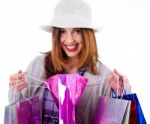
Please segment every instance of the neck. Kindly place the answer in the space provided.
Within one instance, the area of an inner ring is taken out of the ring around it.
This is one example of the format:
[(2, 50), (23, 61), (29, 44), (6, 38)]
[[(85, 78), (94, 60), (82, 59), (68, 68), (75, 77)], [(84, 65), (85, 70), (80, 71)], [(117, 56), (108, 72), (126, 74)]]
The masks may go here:
[(76, 65), (78, 61), (78, 59), (76, 58), (68, 58), (68, 64), (66, 68), (67, 73), (72, 74), (73, 73), (77, 73), (78, 69), (76, 66)]
[(72, 57), (67, 59), (68, 63), (68, 66), (71, 67), (76, 67), (76, 66), (78, 62), (78, 58), (76, 57)]

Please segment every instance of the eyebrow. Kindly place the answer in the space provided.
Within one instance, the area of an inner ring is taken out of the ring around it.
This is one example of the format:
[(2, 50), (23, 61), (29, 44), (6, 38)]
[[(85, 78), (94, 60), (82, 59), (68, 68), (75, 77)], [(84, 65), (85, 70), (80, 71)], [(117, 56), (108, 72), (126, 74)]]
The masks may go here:
[(61, 30), (66, 30), (63, 28), (58, 28)]
[(80, 30), (82, 28), (73, 28), (76, 30)]
[[(82, 28), (71, 28), (74, 30), (80, 30)], [(64, 28), (60, 28), (60, 30), (67, 30)]]

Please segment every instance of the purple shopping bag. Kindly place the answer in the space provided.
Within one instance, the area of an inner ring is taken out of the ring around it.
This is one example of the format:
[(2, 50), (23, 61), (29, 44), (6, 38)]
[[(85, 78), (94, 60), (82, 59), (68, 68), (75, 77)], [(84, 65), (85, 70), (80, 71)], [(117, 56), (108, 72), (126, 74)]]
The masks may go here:
[(19, 115), (19, 124), (39, 124), (41, 123), (40, 112), (40, 107), (39, 96), (34, 96), (36, 97), (32, 97), (28, 99), (26, 99), (20, 102)]
[(131, 101), (119, 99), (113, 98), (102, 96), (100, 96), (99, 101), (97, 105), (97, 107), (92, 121), (91, 124), (122, 124), (122, 122), (124, 118), (124, 116), (126, 112), (127, 107), (130, 102)]
[(49, 86), (50, 91), (52, 94), (56, 102), (59, 107), (59, 123), (64, 124), (75, 124), (75, 106), (79, 99), (86, 85), (87, 81), (87, 79), (86, 78), (81, 76), (77, 74), (58, 74), (50, 78), (46, 81), (47, 83), (48, 88)]
[(40, 112), (40, 107), (39, 98), (38, 96), (34, 96), (34, 97), (29, 98), (19, 101), (16, 102), (5, 107), (4, 124), (39, 124), (41, 123)]

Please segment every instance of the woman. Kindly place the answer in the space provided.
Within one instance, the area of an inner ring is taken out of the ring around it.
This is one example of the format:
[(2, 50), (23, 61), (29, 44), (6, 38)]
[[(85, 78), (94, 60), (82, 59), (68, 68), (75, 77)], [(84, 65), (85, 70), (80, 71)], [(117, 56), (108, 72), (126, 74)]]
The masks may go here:
[[(88, 79), (87, 85), (83, 92), (79, 101), (76, 107), (76, 124), (89, 124), (93, 116), (99, 96), (110, 96), (112, 91), (111, 88), (115, 91), (121, 91), (124, 80), (120, 80), (121, 76), (115, 71), (111, 71), (108, 67), (98, 60), (98, 55), (95, 34), (98, 30), (92, 26), (91, 17), (91, 12), (90, 8), (88, 4), (81, 0), (61, 0), (57, 5), (55, 9), (55, 13), (53, 18), (51, 22), (48, 26), (44, 26), (43, 29), (47, 31), (52, 33), (52, 50), (43, 55), (36, 57), (30, 64), (25, 72), (20, 71), (10, 76), (10, 80), (9, 101), (10, 103), (15, 101), (35, 95), (40, 96), (41, 112), (42, 122), (49, 121), (46, 123), (57, 123), (57, 119), (49, 119), (46, 115), (50, 115), (57, 118), (59, 113), (58, 114), (58, 109), (48, 89), (40, 88), (46, 85), (41, 81), (45, 81), (48, 78), (56, 74), (63, 73), (73, 74), (71, 73), (78, 73)], [(125, 92), (130, 92), (130, 87), (127, 82), (123, 87), (127, 91)], [(119, 81), (118, 86), (116, 81)], [(33, 77), (35, 78), (29, 78), (29, 76)], [(32, 87), (32, 85), (36, 86), (38, 87)], [(16, 83), (18, 77), (18, 83)], [(15, 91), (15, 97), (13, 96)], [(94, 84), (98, 83), (98, 85)]]

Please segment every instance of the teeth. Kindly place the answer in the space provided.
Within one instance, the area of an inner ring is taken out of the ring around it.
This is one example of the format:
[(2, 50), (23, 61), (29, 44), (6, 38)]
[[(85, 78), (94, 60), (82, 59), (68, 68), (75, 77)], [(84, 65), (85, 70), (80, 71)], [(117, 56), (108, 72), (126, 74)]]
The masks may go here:
[(67, 49), (68, 48), (70, 49), (75, 48), (76, 45), (67, 45)]

